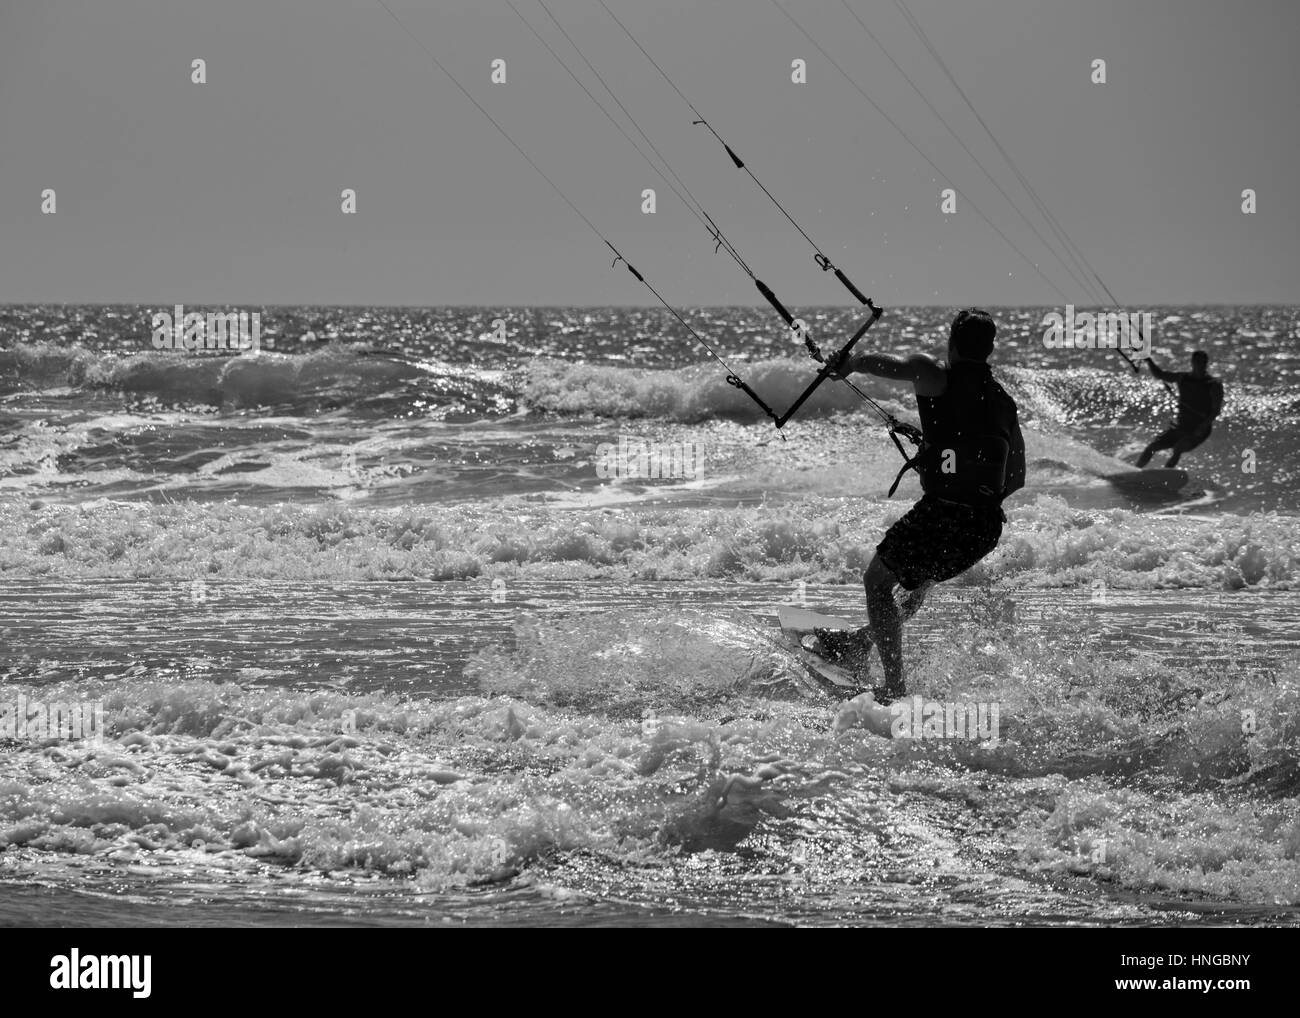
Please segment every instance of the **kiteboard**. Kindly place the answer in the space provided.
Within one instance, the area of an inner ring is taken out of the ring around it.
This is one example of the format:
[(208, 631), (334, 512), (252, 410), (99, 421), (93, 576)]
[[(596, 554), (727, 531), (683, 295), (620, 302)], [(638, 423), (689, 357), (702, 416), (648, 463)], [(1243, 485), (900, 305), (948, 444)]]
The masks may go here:
[(859, 628), (858, 624), (845, 617), (826, 615), (790, 605), (781, 605), (778, 610), (778, 622), (797, 659), (811, 677), (827, 694), (844, 700), (836, 716), (834, 729), (837, 734), (853, 727), (860, 727), (882, 737), (890, 738), (893, 713), (889, 707), (876, 703), (872, 692), (864, 688), (858, 676), (818, 655), (806, 645), (816, 629), (841, 631)]
[(1178, 469), (1156, 468), (1154, 469), (1127, 471), (1102, 475), (1103, 479), (1122, 491), (1135, 494), (1175, 493), (1188, 483), (1188, 472)]
[(781, 605), (778, 609), (778, 620), (781, 630), (792, 635), (801, 636), (813, 633), (815, 629), (820, 628), (831, 630), (843, 630), (856, 628), (856, 624), (846, 617), (825, 615), (792, 605)]
[(786, 643), (809, 675), (826, 694), (838, 697), (851, 697), (863, 691), (864, 686), (850, 671), (822, 657), (805, 645), (804, 638), (811, 642), (811, 634), (818, 628), (841, 630), (853, 628), (853, 623), (847, 618), (826, 615), (789, 605), (781, 605), (778, 609), (778, 621)]

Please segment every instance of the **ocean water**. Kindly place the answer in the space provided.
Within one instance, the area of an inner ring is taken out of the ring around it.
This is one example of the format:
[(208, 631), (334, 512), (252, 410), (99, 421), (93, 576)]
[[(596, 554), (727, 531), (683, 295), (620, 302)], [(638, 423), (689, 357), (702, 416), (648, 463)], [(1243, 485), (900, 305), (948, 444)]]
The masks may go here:
[[(997, 704), (998, 740), (890, 739), (834, 726), (838, 706), (811, 682), (773, 624), (782, 601), (861, 617), (860, 575), (883, 531), (918, 495), (914, 478), (884, 498), (900, 460), (884, 432), (848, 387), (827, 382), (780, 436), (724, 373), (659, 313), (640, 309), (263, 308), (259, 353), (159, 352), (150, 341), (150, 307), (8, 307), (0, 315), (0, 701), (100, 705), (103, 740), (0, 737), (0, 923), (402, 924), (1160, 924), (1211, 922), (1300, 924), (1300, 528), (1297, 524), (1300, 310), (1280, 307), (1155, 309), (1157, 355), (1168, 367), (1205, 348), (1228, 394), (1212, 439), (1183, 460), (1188, 487), (1135, 501), (1103, 482), (1169, 420), (1171, 398), (1111, 352), (1045, 350), (1039, 309), (1001, 309), (996, 373), (1020, 404), (1031, 468), (997, 552), (939, 591), (907, 628), (909, 688), (927, 701)], [(689, 317), (755, 389), (783, 409), (813, 376), (813, 366), (754, 309), (699, 309)], [(677, 478), (602, 477), (602, 450), (624, 441), (692, 451), (701, 468)], [(949, 309), (889, 309), (864, 343), (877, 350), (940, 350)], [(825, 347), (856, 326), (848, 310), (807, 315)], [(916, 416), (901, 388), (870, 379), (865, 389), (905, 420)]]

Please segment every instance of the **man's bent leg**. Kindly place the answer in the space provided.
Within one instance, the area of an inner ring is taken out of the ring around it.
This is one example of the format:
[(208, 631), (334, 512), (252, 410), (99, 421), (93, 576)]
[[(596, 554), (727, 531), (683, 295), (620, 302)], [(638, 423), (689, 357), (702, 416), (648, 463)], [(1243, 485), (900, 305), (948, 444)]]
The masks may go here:
[[(871, 651), (871, 624), (852, 629), (814, 629), (815, 645), (804, 645), (814, 653), (863, 677), (867, 676), (867, 661)], [(935, 584), (934, 580), (927, 580), (915, 590), (909, 590), (898, 607), (898, 621), (904, 623), (919, 611), (926, 602), (926, 595)]]
[(1183, 454), (1201, 445), (1209, 437), (1210, 429), (1203, 428), (1181, 435), (1172, 448), (1172, 455), (1166, 464), (1166, 468), (1174, 468)]
[(905, 694), (905, 687), (901, 647), (901, 632), (902, 614), (893, 597), (894, 588), (899, 584), (897, 578), (877, 553), (864, 574), (864, 578), (870, 633), (880, 656), (885, 676), (885, 695), (896, 698)]
[(1180, 439), (1180, 434), (1176, 428), (1169, 428), (1156, 437), (1144, 450), (1137, 460), (1135, 465), (1139, 468), (1144, 468), (1151, 459), (1155, 452), (1172, 446)]

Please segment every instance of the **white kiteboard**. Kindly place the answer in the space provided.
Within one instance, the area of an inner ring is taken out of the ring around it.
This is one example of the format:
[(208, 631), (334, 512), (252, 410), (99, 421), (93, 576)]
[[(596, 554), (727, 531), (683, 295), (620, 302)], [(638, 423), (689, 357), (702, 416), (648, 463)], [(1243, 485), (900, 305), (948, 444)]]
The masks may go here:
[(840, 630), (856, 628), (856, 624), (845, 617), (826, 615), (791, 605), (781, 605), (778, 609), (778, 620), (780, 627), (784, 632), (800, 636), (810, 634), (817, 628)]
[(836, 696), (852, 695), (838, 710), (833, 726), (836, 735), (857, 726), (883, 738), (891, 738), (893, 713), (890, 707), (876, 703), (872, 692), (863, 690), (861, 682), (850, 671), (830, 662), (802, 646), (802, 638), (813, 633), (815, 629), (846, 630), (859, 628), (858, 624), (845, 617), (825, 615), (791, 605), (781, 605), (778, 610), (778, 620), (781, 628), (794, 646), (794, 651), (801, 664), (828, 694)]
[(840, 630), (853, 628), (853, 623), (846, 618), (824, 615), (791, 605), (781, 605), (778, 609), (778, 622), (788, 645), (813, 680), (829, 694), (837, 696), (852, 695), (861, 691), (863, 686), (852, 673), (805, 648), (802, 644), (802, 637), (813, 633), (815, 628), (823, 628)]

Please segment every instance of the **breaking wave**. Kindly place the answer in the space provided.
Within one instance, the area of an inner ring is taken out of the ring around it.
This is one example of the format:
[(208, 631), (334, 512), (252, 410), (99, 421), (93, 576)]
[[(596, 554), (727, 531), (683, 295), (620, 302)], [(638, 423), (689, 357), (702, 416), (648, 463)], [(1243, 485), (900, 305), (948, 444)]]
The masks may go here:
[[(712, 509), (549, 510), (509, 500), (498, 505), (442, 506), (417, 510), (326, 506), (99, 502), (79, 505), (0, 504), (0, 571), (9, 576), (43, 577), (341, 579), (461, 579), (483, 575), (557, 578), (603, 576), (645, 579), (720, 578), (753, 580), (857, 582), (885, 528), (907, 508), (898, 504), (804, 502), (771, 507)], [(1295, 589), (1300, 558), (1300, 527), (1294, 517), (1260, 513), (1212, 518), (1152, 516), (1126, 510), (1092, 511), (1071, 509), (1062, 498), (1045, 495), (1012, 510), (999, 548), (956, 582), (979, 583), (990, 577), (1014, 577), (1028, 586), (1085, 586), (1098, 579), (1121, 589)]]

